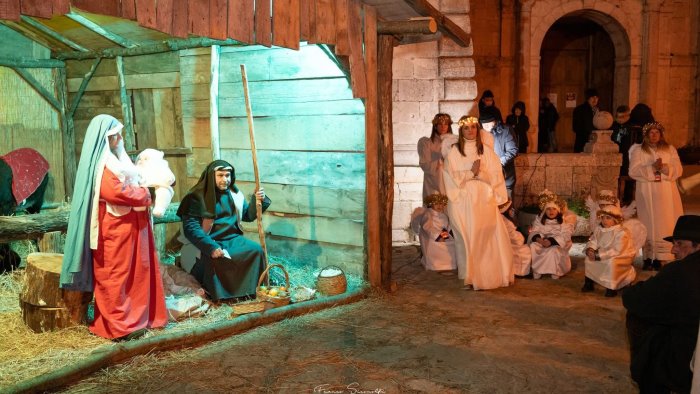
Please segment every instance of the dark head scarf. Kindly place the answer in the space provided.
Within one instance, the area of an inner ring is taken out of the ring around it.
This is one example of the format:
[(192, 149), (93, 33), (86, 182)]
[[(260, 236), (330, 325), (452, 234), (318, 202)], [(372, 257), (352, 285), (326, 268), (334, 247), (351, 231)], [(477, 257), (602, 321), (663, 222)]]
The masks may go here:
[(201, 175), (197, 183), (190, 189), (188, 193), (183, 199), (177, 211), (177, 215), (182, 218), (184, 215), (211, 219), (215, 218), (217, 197), (216, 174), (216, 169), (228, 167), (231, 169), (231, 178), (230, 190), (234, 193), (239, 192), (235, 186), (235, 169), (231, 164), (223, 160), (215, 160), (208, 165)]

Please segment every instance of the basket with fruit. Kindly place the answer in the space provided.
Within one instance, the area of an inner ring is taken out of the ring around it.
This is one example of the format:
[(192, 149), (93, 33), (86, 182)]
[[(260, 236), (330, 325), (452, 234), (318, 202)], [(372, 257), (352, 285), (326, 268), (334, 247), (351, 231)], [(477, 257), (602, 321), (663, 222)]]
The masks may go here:
[[(272, 264), (267, 267), (267, 269), (261, 274), (256, 291), (257, 299), (261, 301), (266, 301), (272, 303), (276, 307), (288, 305), (290, 302), (290, 294), (288, 290), (290, 285), (288, 273), (282, 265), (276, 264)], [(269, 270), (274, 267), (281, 269), (284, 274), (286, 286), (264, 286), (262, 284), (269, 271)]]

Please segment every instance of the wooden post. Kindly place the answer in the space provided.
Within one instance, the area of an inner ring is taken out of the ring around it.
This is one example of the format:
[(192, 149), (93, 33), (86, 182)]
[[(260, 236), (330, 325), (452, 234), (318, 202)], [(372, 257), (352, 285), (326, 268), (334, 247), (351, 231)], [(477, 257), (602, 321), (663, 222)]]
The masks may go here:
[(124, 73), (123, 60), (122, 56), (116, 56), (116, 64), (120, 89), (120, 96), (124, 128), (124, 139), (125, 149), (128, 151), (132, 151), (136, 148), (135, 133), (134, 135), (131, 101), (127, 91)]
[(220, 141), (219, 120), (218, 103), (219, 89), (218, 91), (219, 79), (220, 55), (220, 45), (211, 45), (211, 52), (210, 77), (210, 131), (212, 156), (214, 160), (220, 159), (221, 155), (220, 148)]
[(60, 104), (58, 101), (48, 90), (44, 88), (42, 84), (33, 77), (31, 73), (21, 68), (15, 67), (11, 68), (32, 87), (38, 94), (52, 106), (55, 110), (60, 112)]
[[(244, 93), (249, 130), (250, 142), (256, 188), (256, 191), (260, 189), (260, 182), (257, 161), (252, 108), (249, 95), (248, 87), (248, 83), (245, 65), (241, 64), (240, 67), (241, 68), (242, 84), (244, 89)], [(268, 256), (266, 247), (265, 236), (262, 221), (262, 204), (256, 197), (256, 211), (258, 231), (266, 267), (268, 264)]]
[(434, 18), (428, 17), (429, 18), (403, 21), (384, 21), (378, 22), (377, 30), (378, 34), (434, 34), (437, 30), (437, 23)]
[(59, 113), (61, 125), (63, 163), (63, 171), (65, 195), (72, 196), (77, 166), (75, 154), (75, 146), (74, 127), (72, 115), (67, 109), (68, 104), (67, 91), (67, 78), (65, 68), (58, 68), (54, 73), (56, 96), (59, 101), (60, 107)]
[(379, 176), (379, 183), (385, 187), (381, 189), (382, 194), (380, 200), (384, 209), (381, 216), (382, 220), (380, 232), (381, 236), (382, 266), (382, 286), (391, 287), (392, 254), (391, 256), (392, 238), (392, 224), (394, 189), (393, 131), (392, 114), (392, 73), (393, 49), (396, 39), (390, 35), (379, 35), (378, 46), (378, 100), (380, 147), (379, 161), (380, 165)]
[(73, 117), (79, 103), (91, 79), (100, 63), (103, 58), (97, 57), (93, 63), (90, 69), (84, 76), (80, 86), (78, 90), (75, 94), (69, 110), (69, 117)]
[[(379, 142), (377, 102), (377, 46), (376, 23), (376, 10), (370, 6), (365, 6), (365, 34), (364, 38), (365, 50), (365, 67), (361, 68), (366, 72), (365, 122), (365, 151), (366, 173), (366, 237), (368, 265), (368, 278), (372, 286), (378, 287), (382, 285), (381, 238), (381, 211), (379, 168), (380, 163), (379, 150)], [(355, 78), (357, 70), (351, 76)], [(351, 25), (357, 21), (350, 20)], [(351, 35), (351, 46), (353, 38)]]

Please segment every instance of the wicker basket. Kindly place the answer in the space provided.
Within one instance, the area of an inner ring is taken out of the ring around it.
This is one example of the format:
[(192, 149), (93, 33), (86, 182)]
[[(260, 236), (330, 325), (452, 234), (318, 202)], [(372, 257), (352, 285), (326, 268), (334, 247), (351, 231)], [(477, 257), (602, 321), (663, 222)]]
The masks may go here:
[[(266, 301), (273, 304), (276, 307), (284, 306), (289, 304), (291, 299), (289, 291), (290, 282), (289, 281), (289, 277), (287, 272), (283, 266), (279, 264), (270, 264), (267, 268), (261, 275), (259, 279), (258, 284), (256, 291), (257, 299), (259, 301)], [(267, 293), (267, 291), (263, 291), (261, 288), (262, 283), (264, 279), (268, 274), (269, 270), (274, 267), (279, 267), (283, 272), (285, 277), (286, 287), (287, 292), (282, 293), (285, 295), (278, 295), (272, 296)]]
[(232, 305), (233, 315), (240, 315), (257, 312), (261, 312), (274, 307), (270, 302), (257, 300), (251, 300), (238, 303)]
[[(317, 290), (321, 293), (325, 295), (334, 295), (341, 294), (345, 292), (347, 288), (347, 281), (343, 270), (336, 266), (331, 265), (324, 268), (320, 271), (317, 280)], [(340, 274), (328, 277), (323, 275), (324, 271), (330, 268), (333, 268), (339, 270)]]

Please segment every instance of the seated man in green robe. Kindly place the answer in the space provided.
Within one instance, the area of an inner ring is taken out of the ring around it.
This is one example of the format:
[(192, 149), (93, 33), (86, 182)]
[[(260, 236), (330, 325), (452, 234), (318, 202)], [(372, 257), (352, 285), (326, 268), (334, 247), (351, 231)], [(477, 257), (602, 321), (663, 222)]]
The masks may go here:
[(249, 203), (243, 194), (235, 185), (235, 170), (231, 164), (222, 160), (215, 160), (206, 167), (199, 180), (184, 197), (177, 212), (183, 223), (183, 236), (179, 238), (184, 243), (181, 253), (181, 266), (198, 280), (214, 301), (250, 296), (255, 294), (259, 277), (265, 268), (262, 248), (259, 244), (244, 238), (240, 221), (252, 222), (256, 217), (256, 206), (254, 198), (262, 202), (263, 212), (270, 204), (270, 200), (266, 197), (262, 188), (256, 191)]

